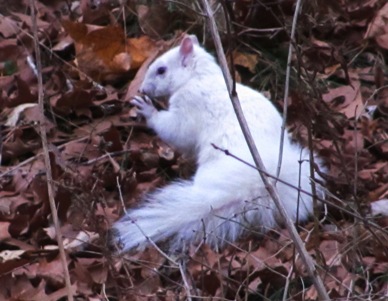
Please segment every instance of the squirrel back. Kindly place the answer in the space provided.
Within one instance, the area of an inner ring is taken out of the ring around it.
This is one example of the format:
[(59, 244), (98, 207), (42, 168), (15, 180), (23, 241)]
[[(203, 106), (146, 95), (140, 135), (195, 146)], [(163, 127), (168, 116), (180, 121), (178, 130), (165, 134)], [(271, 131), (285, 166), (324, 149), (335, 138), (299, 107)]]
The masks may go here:
[[(180, 248), (182, 244), (205, 242), (214, 247), (221, 247), (236, 240), (249, 231), (265, 231), (281, 223), (279, 215), (257, 171), (233, 158), (214, 148), (212, 144), (228, 151), (247, 162), (254, 163), (234, 112), (220, 67), (216, 63), (213, 57), (202, 48), (195, 37), (189, 36), (184, 38), (180, 45), (170, 50), (153, 62), (149, 68), (140, 89), (142, 93), (150, 97), (169, 97), (169, 110), (157, 111), (148, 97), (136, 98), (133, 102), (146, 119), (147, 123), (162, 139), (181, 152), (196, 157), (198, 169), (190, 181), (178, 181), (145, 196), (144, 202), (137, 208), (130, 210), (115, 226), (117, 238), (123, 245), (123, 250), (146, 246), (150, 238), (155, 242), (168, 239), (172, 248)], [(244, 85), (237, 84), (236, 88), (244, 114), (267, 171), (272, 175), (276, 174), (282, 119), (273, 104), (260, 93)], [(282, 171), (279, 177), (284, 181), (311, 193), (309, 163), (309, 151), (292, 142), (287, 135), (284, 142)], [(278, 182), (277, 189), (287, 212), (293, 220), (306, 220), (313, 210), (311, 196), (298, 193), (297, 189)], [(321, 164), (317, 157), (316, 164)]]

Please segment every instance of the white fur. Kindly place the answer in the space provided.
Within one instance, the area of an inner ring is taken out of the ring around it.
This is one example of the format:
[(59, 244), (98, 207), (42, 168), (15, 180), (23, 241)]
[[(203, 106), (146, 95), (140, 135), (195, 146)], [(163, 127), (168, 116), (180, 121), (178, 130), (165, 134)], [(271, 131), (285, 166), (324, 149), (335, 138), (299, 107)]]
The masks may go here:
[[(140, 91), (151, 97), (169, 96), (169, 109), (165, 111), (156, 111), (149, 99), (138, 98), (132, 102), (147, 119), (147, 123), (163, 140), (184, 153), (195, 156), (198, 164), (198, 168), (192, 180), (173, 183), (146, 196), (144, 201), (140, 207), (129, 211), (114, 227), (117, 231), (117, 238), (122, 243), (124, 251), (135, 248), (142, 248), (148, 244), (147, 238), (156, 242), (170, 238), (172, 248), (180, 247), (184, 243), (196, 243), (203, 241), (214, 247), (221, 247), (227, 243), (235, 241), (248, 231), (261, 231), (276, 227), (280, 220), (278, 213), (263, 184), (257, 171), (213, 148), (211, 143), (229, 151), (242, 159), (252, 163), (252, 159), (233, 110), (221, 71), (213, 58), (191, 38), (186, 38), (181, 45), (169, 51), (155, 61), (148, 70)], [(267, 171), (272, 174), (276, 173), (282, 119), (272, 103), (261, 94), (245, 86), (237, 84), (237, 92), (245, 115)], [(281, 179), (304, 190), (310, 191), (308, 152), (297, 145), (291, 143), (287, 136), (284, 142), (284, 149)], [(288, 213), (292, 219), (306, 220), (313, 209), (311, 197), (301, 194), (296, 190), (278, 182), (277, 188), (282, 201)], [(158, 74), (158, 68), (166, 69), (163, 74)]]

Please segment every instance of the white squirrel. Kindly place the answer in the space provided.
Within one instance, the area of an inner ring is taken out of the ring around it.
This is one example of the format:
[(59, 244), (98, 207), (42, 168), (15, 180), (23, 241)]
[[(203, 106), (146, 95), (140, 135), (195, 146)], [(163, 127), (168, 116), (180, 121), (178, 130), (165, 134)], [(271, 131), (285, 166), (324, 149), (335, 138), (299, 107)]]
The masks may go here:
[[(148, 127), (152, 128), (161, 139), (181, 152), (196, 157), (197, 169), (192, 179), (174, 182), (145, 196), (145, 201), (137, 208), (131, 209), (114, 226), (114, 232), (124, 251), (137, 248), (141, 249), (148, 245), (150, 240), (156, 243), (168, 239), (172, 251), (186, 244), (196, 244), (204, 242), (214, 248), (219, 248), (235, 241), (250, 230), (262, 232), (275, 227), (281, 222), (281, 218), (260, 177), (258, 171), (214, 148), (212, 144), (224, 149), (244, 160), (253, 163), (252, 158), (234, 112), (222, 73), (214, 58), (200, 46), (195, 36), (186, 36), (178, 47), (171, 49), (152, 63), (146, 73), (140, 91), (146, 97), (137, 97), (131, 101), (146, 119)], [(237, 91), (243, 111), (266, 169), (270, 174), (275, 175), (277, 166), (282, 122), (282, 118), (272, 103), (257, 91), (241, 84), (237, 84)], [(290, 137), (286, 136), (284, 142), (283, 160), (280, 179), (311, 193), (309, 162), (309, 151), (291, 142)], [(305, 221), (313, 210), (313, 198), (277, 181), (276, 187), (284, 207), (293, 221)], [(157, 111), (148, 97), (169, 97), (169, 110)], [(320, 165), (318, 157), (315, 162)]]

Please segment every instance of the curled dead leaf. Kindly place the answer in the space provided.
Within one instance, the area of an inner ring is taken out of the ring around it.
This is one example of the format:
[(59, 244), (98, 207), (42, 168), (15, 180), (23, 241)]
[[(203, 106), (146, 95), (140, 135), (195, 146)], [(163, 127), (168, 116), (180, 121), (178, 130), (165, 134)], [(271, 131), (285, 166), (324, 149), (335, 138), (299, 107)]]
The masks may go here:
[(372, 38), (388, 32), (387, 23), (386, 21), (388, 17), (388, 3), (386, 3), (378, 12), (373, 20), (369, 25), (364, 37), (365, 38)]
[(234, 51), (233, 54), (233, 64), (241, 66), (247, 68), (250, 72), (254, 74), (256, 70), (256, 64), (257, 64), (259, 60), (259, 56), (258, 54)]
[(6, 122), (5, 123), (6, 126), (10, 126), (11, 127), (16, 126), (20, 118), (20, 116), (26, 109), (37, 106), (37, 104), (35, 103), (27, 103), (19, 105), (17, 107), (13, 108), (13, 109), (9, 115)]
[(63, 21), (63, 25), (65, 29), (74, 40), (75, 44), (77, 61), (79, 69), (97, 81), (108, 82), (113, 82), (121, 78), (126, 78), (129, 71), (138, 69), (142, 64), (156, 49), (155, 43), (148, 37), (144, 36), (139, 38), (135, 38), (127, 39), (121, 27), (113, 26), (100, 27), (67, 21)]

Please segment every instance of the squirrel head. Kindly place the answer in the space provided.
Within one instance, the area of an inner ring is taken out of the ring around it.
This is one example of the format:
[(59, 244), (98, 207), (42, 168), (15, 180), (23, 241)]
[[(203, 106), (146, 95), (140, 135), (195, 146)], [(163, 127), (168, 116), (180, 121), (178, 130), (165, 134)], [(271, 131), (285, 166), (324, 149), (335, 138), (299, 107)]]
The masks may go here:
[(142, 84), (140, 88), (140, 92), (151, 97), (169, 97), (192, 78), (195, 72), (196, 59), (195, 59), (198, 52), (204, 52), (204, 50), (200, 48), (196, 36), (191, 35), (189, 36), (185, 36), (178, 47), (173, 48), (154, 61), (150, 66), (146, 73)]

